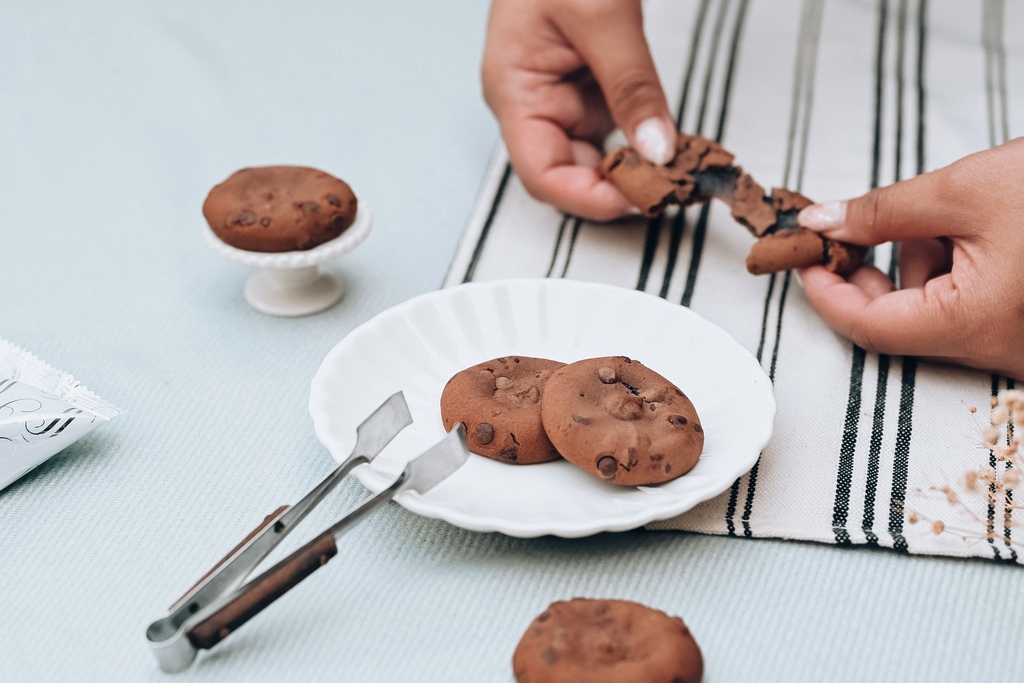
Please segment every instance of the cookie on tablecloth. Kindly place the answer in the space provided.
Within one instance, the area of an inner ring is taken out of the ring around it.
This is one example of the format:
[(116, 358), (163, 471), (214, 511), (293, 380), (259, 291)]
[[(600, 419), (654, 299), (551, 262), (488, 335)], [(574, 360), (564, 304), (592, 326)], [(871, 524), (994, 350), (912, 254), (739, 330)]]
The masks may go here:
[(447, 431), (461, 421), (466, 427), (467, 442), (470, 451), (502, 462), (522, 465), (539, 463), (558, 459), (559, 455), (546, 434), (541, 422), (541, 401), (549, 376), (565, 364), (556, 361), (522, 356), (508, 356), (487, 361), (458, 372), (446, 384), (440, 400), (442, 421)]
[(513, 654), (513, 668), (517, 683), (619, 683), (629, 681), (649, 683), (696, 683), (702, 679), (703, 661), (699, 647), (682, 620), (635, 602), (576, 598), (570, 601), (553, 603), (530, 624)]
[(593, 475), (611, 483), (623, 485), (645, 485), (661, 483), (678, 477), (694, 467), (703, 448), (703, 429), (693, 405), (681, 390), (659, 374), (640, 363), (624, 356), (585, 359), (565, 366), (552, 373), (541, 401), (541, 417), (545, 431), (556, 449), (564, 458)]

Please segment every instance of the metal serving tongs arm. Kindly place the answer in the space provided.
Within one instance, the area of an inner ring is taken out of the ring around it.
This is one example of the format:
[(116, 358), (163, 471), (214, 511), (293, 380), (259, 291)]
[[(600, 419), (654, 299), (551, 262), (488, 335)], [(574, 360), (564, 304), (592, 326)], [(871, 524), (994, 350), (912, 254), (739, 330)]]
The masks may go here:
[(146, 634), (151, 647), (164, 671), (180, 671), (187, 667), (195, 657), (195, 649), (184, 635), (186, 622), (239, 587), (255, 568), (328, 493), (358, 465), (371, 462), (398, 433), (413, 421), (402, 391), (390, 397), (357, 427), (356, 443), (349, 457), (295, 505), (281, 507), (273, 513), (183, 596), (170, 607), (168, 616), (149, 624)]
[(408, 463), (400, 476), (388, 487), (367, 500), (312, 540), (272, 567), (254, 578), (223, 603), (217, 604), (206, 614), (197, 615), (202, 619), (188, 630), (188, 639), (199, 649), (210, 649), (327, 562), (337, 554), (337, 542), (344, 533), (382, 505), (404, 491), (427, 492), (461, 466), (470, 455), (465, 442), (464, 427), (460, 424), (437, 444)]

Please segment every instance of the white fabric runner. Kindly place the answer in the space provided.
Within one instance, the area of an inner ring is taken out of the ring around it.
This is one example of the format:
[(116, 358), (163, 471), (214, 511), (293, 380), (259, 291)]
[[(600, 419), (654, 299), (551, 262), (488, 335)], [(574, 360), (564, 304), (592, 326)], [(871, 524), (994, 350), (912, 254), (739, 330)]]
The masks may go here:
[[(562, 277), (634, 287), (689, 307), (724, 328), (756, 356), (773, 379), (779, 409), (773, 438), (754, 468), (720, 496), (679, 517), (649, 527), (741, 536), (791, 538), (843, 544), (871, 544), (913, 553), (984, 557), (1019, 562), (1024, 529), (1003, 489), (963, 490), (963, 474), (992, 464), (1001, 475), (1005, 466), (980, 446), (992, 395), (1014, 385), (1004, 377), (899, 358), (867, 354), (831, 332), (814, 314), (791, 273), (753, 277), (742, 266), (752, 240), (722, 205), (698, 206), (654, 220), (638, 219), (602, 225), (568, 216), (528, 196), (499, 149), (484, 180), (480, 196), (445, 284), (515, 277)], [(718, 139), (763, 186), (786, 186), (819, 201), (847, 197), (938, 167), (1006, 140), (1024, 130), (1024, 4), (994, 0), (967, 4), (954, 0), (702, 1), (655, 0), (644, 5), (649, 40), (669, 100), (677, 109), (681, 130)], [(885, 247), (874, 251), (875, 264), (890, 268), (893, 249)]]

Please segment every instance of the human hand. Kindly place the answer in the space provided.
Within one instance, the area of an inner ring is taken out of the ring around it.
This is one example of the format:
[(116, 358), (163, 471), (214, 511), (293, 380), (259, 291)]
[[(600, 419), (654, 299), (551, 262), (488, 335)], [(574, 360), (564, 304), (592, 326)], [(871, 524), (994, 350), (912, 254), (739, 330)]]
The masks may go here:
[(866, 350), (880, 353), (917, 356), (994, 371), (1024, 381), (1024, 137), (967, 157), (947, 167), (874, 191), (854, 200), (809, 206), (799, 214), (798, 223), (832, 238), (868, 246), (890, 241), (901, 241), (899, 265), (900, 287), (897, 291), (888, 276), (873, 266), (862, 267), (845, 279), (816, 266), (802, 270), (800, 274), (809, 302), (828, 325)]
[(675, 128), (643, 32), (640, 0), (493, 0), (482, 67), (483, 96), (497, 118), (514, 168), (528, 193), (573, 214), (596, 220), (610, 220), (635, 211), (624, 196), (598, 174), (604, 138), (618, 125), (625, 133), (631, 145), (654, 163), (667, 163), (675, 152)]

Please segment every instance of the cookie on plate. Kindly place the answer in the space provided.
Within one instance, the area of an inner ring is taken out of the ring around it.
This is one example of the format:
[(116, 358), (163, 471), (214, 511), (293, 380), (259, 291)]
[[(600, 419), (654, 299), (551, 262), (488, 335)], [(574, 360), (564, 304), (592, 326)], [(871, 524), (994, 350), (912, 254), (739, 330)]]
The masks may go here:
[(452, 377), (445, 386), (440, 400), (442, 421), (447, 431), (460, 422), (465, 424), (469, 451), (503, 462), (517, 464), (534, 464), (558, 459), (559, 455), (546, 434), (541, 422), (540, 404), (548, 377), (564, 364), (556, 361), (522, 356), (507, 356), (484, 362), (461, 371)]
[(623, 485), (645, 485), (661, 483), (678, 477), (695, 466), (703, 447), (704, 437), (702, 425), (693, 405), (681, 390), (662, 376), (638, 362), (624, 356), (585, 359), (565, 366), (552, 374), (545, 389), (541, 404), (541, 416), (544, 429), (557, 451), (567, 460), (605, 481)]
[(265, 166), (240, 169), (211, 190), (203, 205), (203, 214), (215, 235), (226, 243), (240, 249), (259, 252), (283, 252), (309, 250), (339, 236), (353, 223), (357, 209), (357, 199), (347, 183), (324, 172), (313, 168), (295, 166)]
[(513, 668), (517, 683), (617, 683), (625, 681), (642, 681), (646, 683), (696, 683), (702, 679), (703, 661), (699, 647), (682, 620), (635, 602), (576, 598), (570, 601), (553, 603), (530, 624), (513, 654)]

